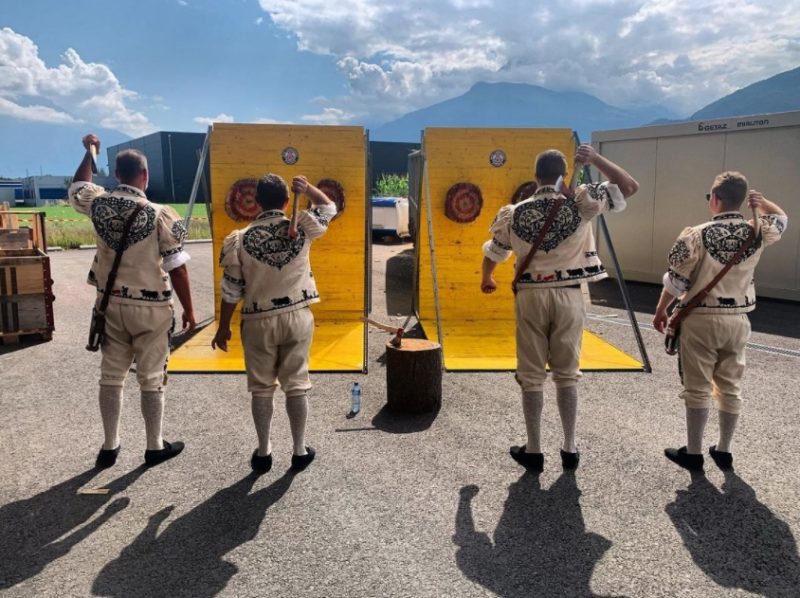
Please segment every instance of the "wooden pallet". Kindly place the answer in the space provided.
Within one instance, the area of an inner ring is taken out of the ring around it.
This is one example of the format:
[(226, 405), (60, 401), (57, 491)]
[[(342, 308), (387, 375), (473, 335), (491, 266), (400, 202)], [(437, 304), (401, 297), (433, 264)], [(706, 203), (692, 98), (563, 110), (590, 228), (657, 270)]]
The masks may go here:
[[(0, 206), (0, 345), (17, 344), (21, 338), (37, 335), (46, 340), (51, 340), (54, 324), (52, 304), (54, 300), (49, 257), (46, 253), (45, 221), (43, 212), (27, 212), (12, 210), (5, 204)], [(31, 227), (19, 227), (19, 214), (31, 215)]]
[(24, 331), (20, 330), (13, 333), (0, 333), (0, 346), (7, 346), (16, 345), (22, 342), (27, 342), (39, 340), (44, 341), (48, 341), (52, 340), (52, 331), (45, 329), (39, 329), (41, 330)]

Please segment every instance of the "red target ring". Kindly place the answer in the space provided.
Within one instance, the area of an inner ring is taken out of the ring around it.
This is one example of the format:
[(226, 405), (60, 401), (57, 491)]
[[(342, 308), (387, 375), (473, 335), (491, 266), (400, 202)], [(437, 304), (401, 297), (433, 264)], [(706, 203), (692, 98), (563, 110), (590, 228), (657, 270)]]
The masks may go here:
[(335, 203), (337, 210), (337, 214), (335, 218), (339, 216), (345, 209), (345, 193), (343, 187), (337, 180), (326, 178), (319, 181), (316, 186), (330, 199)]
[(516, 204), (519, 202), (529, 198), (534, 194), (538, 187), (536, 181), (528, 181), (521, 184), (515, 191), (512, 196), (511, 201), (512, 204)]
[(231, 185), (225, 200), (225, 210), (227, 215), (232, 219), (237, 222), (254, 220), (263, 211), (256, 200), (256, 190), (258, 182), (255, 178), (244, 178), (238, 180)]
[(481, 211), (483, 203), (481, 192), (478, 186), (470, 183), (463, 182), (455, 184), (448, 190), (445, 202), (445, 214), (449, 219), (459, 223), (467, 223), (472, 222), (477, 219)]

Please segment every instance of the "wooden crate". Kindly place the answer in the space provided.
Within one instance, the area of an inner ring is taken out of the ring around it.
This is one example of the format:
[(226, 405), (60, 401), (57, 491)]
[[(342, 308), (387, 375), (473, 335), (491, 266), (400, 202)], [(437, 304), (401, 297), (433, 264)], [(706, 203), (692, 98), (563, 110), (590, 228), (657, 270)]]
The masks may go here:
[[(20, 336), (39, 335), (45, 340), (50, 340), (54, 329), (53, 306), (54, 299), (49, 256), (45, 253), (46, 247), (44, 240), (44, 214), (35, 214), (33, 228), (0, 228), (0, 344), (16, 343)], [(0, 210), (0, 225), (13, 227), (18, 226), (15, 212)]]

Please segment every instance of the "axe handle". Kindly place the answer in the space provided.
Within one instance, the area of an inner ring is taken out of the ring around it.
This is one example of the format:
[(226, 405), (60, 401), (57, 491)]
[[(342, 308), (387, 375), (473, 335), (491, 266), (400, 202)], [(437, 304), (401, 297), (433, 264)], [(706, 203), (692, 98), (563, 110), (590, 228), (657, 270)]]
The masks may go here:
[(755, 239), (758, 240), (760, 233), (760, 227), (761, 229), (758, 210), (755, 206), (752, 210), (753, 216), (754, 229)]
[(364, 317), (363, 321), (375, 327), (390, 333), (396, 334), (398, 331), (403, 329), (401, 327), (393, 326), (381, 323), (370, 318)]
[(292, 213), (289, 230), (289, 234), (291, 238), (297, 238), (297, 224), (299, 201), (299, 194), (296, 192), (294, 192)]

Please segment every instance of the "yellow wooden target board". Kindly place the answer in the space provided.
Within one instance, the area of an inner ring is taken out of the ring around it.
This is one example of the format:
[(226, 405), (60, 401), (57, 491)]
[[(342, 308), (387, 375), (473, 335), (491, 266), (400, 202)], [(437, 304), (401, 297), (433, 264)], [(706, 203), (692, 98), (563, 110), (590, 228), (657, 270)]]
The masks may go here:
[[(221, 267), (216, 262), (223, 240), (233, 229), (246, 227), (247, 222), (236, 222), (225, 211), (225, 201), (229, 190), (236, 181), (247, 178), (257, 179), (270, 172), (280, 175), (290, 184), (292, 177), (303, 174), (315, 185), (322, 179), (333, 179), (341, 185), (345, 196), (345, 210), (330, 224), (327, 234), (313, 242), (310, 260), (322, 302), (312, 306), (316, 324), (310, 359), (311, 371), (364, 371), (366, 339), (363, 320), (367, 297), (366, 165), (367, 143), (364, 129), (360, 127), (233, 124), (215, 124), (209, 140), (212, 214), (212, 236), (215, 258), (214, 276), (215, 288), (215, 321), (219, 316)], [(216, 322), (200, 332), (175, 351), (170, 357), (169, 370), (174, 373), (195, 372), (244, 372), (244, 358), (239, 332), (238, 308), (232, 326), (233, 337), (227, 353), (211, 349), (210, 344), (216, 330)]]
[[(570, 129), (497, 129), (429, 128), (424, 131), (423, 148), (427, 170), (427, 179), (423, 175), (420, 211), (418, 297), (418, 316), (427, 336), (442, 343), (445, 368), (449, 370), (514, 370), (516, 365), (514, 299), (510, 284), (513, 278), (513, 260), (498, 266), (495, 272), (499, 290), (489, 296), (480, 292), (482, 245), (489, 237), (489, 228), (499, 208), (511, 202), (514, 193), (520, 185), (533, 179), (535, 156), (542, 151), (553, 148), (562, 151), (570, 161), (576, 150), (574, 135)], [(642, 363), (592, 333), (585, 330), (580, 368), (587, 371), (618, 370), (643, 370)], [(445, 202), (449, 188), (457, 183), (472, 183), (480, 188), (484, 205), (474, 222), (456, 223), (445, 215)], [(443, 338), (439, 339), (433, 274), (429, 238), (429, 223), (432, 228), (440, 323)], [(433, 218), (428, 221), (428, 207)]]

